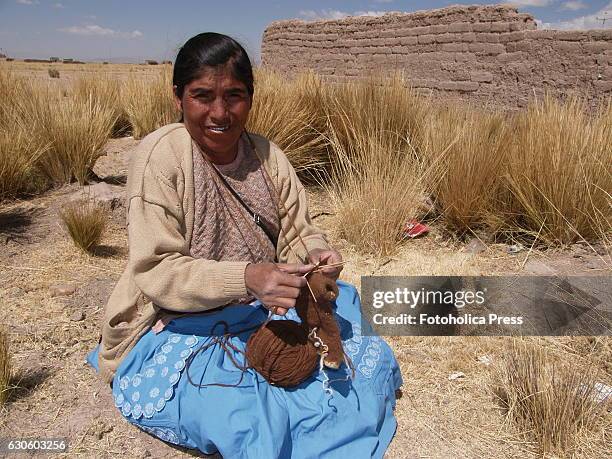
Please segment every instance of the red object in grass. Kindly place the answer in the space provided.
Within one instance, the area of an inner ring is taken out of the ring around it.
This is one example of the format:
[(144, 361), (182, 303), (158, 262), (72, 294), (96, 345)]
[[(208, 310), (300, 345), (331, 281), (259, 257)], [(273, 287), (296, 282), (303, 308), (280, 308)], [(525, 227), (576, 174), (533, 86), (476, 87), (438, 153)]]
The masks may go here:
[(404, 228), (404, 234), (408, 237), (412, 239), (426, 234), (431, 230), (428, 226), (419, 222), (415, 219), (410, 219), (406, 224)]

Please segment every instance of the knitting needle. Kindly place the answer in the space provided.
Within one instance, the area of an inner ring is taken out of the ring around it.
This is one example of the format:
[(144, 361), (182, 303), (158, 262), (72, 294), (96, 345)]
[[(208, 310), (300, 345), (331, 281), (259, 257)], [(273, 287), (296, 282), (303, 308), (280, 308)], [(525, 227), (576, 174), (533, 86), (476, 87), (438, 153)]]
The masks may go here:
[(309, 271), (301, 276), (306, 278), (306, 277), (317, 269), (321, 266), (321, 261), (319, 260)]
[(348, 262), (346, 261), (341, 261), (343, 262), (339, 262), (325, 265), (320, 266), (316, 266), (309, 272), (317, 272), (323, 270), (327, 268), (330, 268), (342, 266)]
[(314, 265), (315, 266), (301, 277), (305, 278), (307, 286), (314, 301), (317, 303), (316, 297), (308, 281), (307, 276), (313, 272), (320, 266), (321, 262), (320, 260)]

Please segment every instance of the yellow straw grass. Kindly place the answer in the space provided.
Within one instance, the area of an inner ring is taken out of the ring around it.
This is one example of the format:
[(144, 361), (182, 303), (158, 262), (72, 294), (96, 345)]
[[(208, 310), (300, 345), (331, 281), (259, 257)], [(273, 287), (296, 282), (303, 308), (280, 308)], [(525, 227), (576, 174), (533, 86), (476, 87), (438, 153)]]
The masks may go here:
[(255, 74), (255, 93), (247, 127), (248, 131), (262, 135), (274, 142), (282, 149), (298, 173), (306, 171), (314, 172), (322, 167), (326, 162), (326, 144), (324, 135), (321, 131), (325, 123), (323, 114), (313, 109), (314, 101), (320, 101), (322, 83), (318, 78), (311, 74), (304, 75), (292, 81), (288, 81), (270, 70), (258, 70)]
[(140, 78), (132, 78), (126, 83), (121, 92), (125, 114), (131, 126), (134, 138), (139, 139), (167, 124), (177, 122), (180, 114), (173, 98), (172, 85), (172, 76), (169, 70), (164, 68), (159, 75), (150, 81)]
[(597, 429), (603, 427), (607, 410), (611, 404), (609, 394), (607, 400), (602, 399), (597, 380), (598, 372), (592, 369), (578, 367), (575, 362), (564, 361), (541, 346), (516, 339), (507, 351), (505, 361), (498, 371), (496, 393), (507, 412), (507, 417), (526, 440), (535, 444), (540, 454), (547, 458), (552, 455), (571, 456), (583, 443), (592, 448), (594, 444), (603, 442), (585, 441), (588, 436), (597, 436)]
[(4, 329), (0, 329), (0, 407), (5, 404), (8, 398), (11, 382), (13, 372), (12, 369), (9, 345), (8, 336)]
[(71, 238), (76, 246), (85, 252), (93, 255), (100, 242), (107, 226), (108, 218), (108, 211), (104, 206), (91, 200), (74, 201), (68, 205), (60, 212), (60, 216)]

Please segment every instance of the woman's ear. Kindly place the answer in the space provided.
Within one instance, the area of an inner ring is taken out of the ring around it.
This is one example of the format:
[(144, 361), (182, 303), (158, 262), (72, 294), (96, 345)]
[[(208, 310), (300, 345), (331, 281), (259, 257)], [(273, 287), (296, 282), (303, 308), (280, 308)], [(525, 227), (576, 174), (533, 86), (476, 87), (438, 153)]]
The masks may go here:
[(182, 115), (182, 101), (178, 94), (178, 89), (176, 85), (174, 85), (173, 88), (173, 92), (174, 98), (177, 108)]

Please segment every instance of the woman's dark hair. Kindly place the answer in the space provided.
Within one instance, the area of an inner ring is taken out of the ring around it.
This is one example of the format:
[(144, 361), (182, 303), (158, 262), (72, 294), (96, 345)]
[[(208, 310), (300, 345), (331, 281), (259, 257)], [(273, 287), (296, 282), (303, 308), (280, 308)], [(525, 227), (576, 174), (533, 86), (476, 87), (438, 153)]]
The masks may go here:
[(254, 94), (253, 73), (251, 62), (244, 48), (235, 40), (225, 35), (211, 32), (205, 32), (197, 35), (189, 39), (180, 49), (175, 60), (173, 71), (173, 83), (176, 87), (177, 97), (182, 98), (185, 86), (200, 76), (205, 67), (215, 67), (228, 64), (233, 77), (244, 84), (251, 98)]

